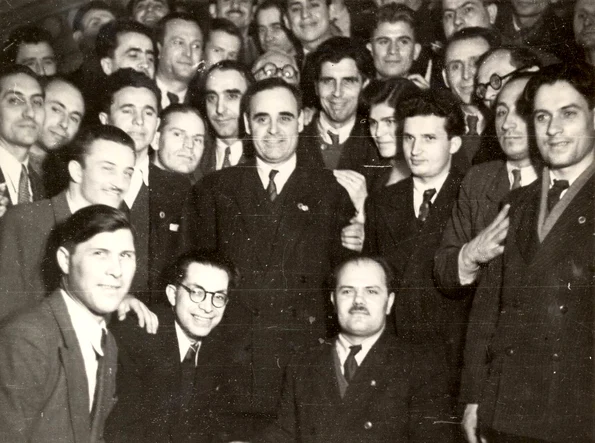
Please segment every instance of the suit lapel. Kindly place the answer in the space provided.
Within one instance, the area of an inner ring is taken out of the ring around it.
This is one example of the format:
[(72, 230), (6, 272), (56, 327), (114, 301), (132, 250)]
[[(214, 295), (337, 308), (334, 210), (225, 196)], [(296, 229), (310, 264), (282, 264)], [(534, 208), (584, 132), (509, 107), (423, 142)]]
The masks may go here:
[(333, 404), (340, 405), (343, 400), (341, 397), (340, 390), (337, 378), (334, 359), (335, 347), (335, 339), (330, 343), (324, 345), (323, 352), (321, 352), (319, 360), (315, 366), (317, 375), (315, 376), (315, 380), (317, 392), (311, 398), (319, 398), (321, 404)]
[(68, 219), (72, 214), (67, 200), (66, 193), (68, 191), (64, 191), (56, 196), (51, 198), (51, 206), (54, 214), (55, 226), (59, 225)]
[[(8, 207), (10, 207), (14, 205), (14, 202), (13, 204), (9, 191), (8, 193), (8, 188), (4, 193), (4, 194), (8, 199)], [(1, 169), (0, 170), (0, 184), (5, 183), (6, 183), (6, 180), (3, 173)]]
[(492, 180), (486, 193), (486, 197), (493, 202), (500, 203), (508, 194), (510, 190), (510, 186), (507, 169), (505, 163), (503, 163), (497, 172), (493, 180)]
[(29, 178), (32, 192), (32, 201), (36, 201), (41, 200), (45, 198), (45, 189), (43, 183), (43, 181), (37, 172), (31, 166), (28, 169)]
[(402, 242), (404, 238), (410, 237), (413, 233), (417, 231), (415, 215), (413, 208), (413, 182), (410, 177), (394, 188), (395, 192), (390, 197), (386, 204), (381, 207), (381, 215), (384, 219), (384, 226), (386, 226), (395, 246)]
[(520, 203), (518, 207), (520, 212), (515, 232), (516, 237), (514, 242), (517, 246), (519, 251), (526, 263), (530, 263), (538, 249), (540, 245), (538, 234), (539, 213), (541, 185), (541, 180), (537, 180), (525, 191), (524, 198), (518, 200)]

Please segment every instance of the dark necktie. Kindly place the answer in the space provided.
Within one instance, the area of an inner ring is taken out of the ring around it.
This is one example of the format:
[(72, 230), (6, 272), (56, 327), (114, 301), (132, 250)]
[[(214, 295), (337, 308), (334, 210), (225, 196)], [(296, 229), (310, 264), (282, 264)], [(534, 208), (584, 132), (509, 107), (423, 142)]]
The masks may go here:
[(553, 208), (560, 199), (561, 193), (569, 187), (569, 182), (566, 180), (557, 180), (553, 179), (553, 185), (548, 192), (548, 202), (547, 200), (548, 213), (552, 211)]
[(513, 182), (511, 188), (512, 191), (521, 187), (521, 173), (520, 169), (514, 169), (510, 172), (512, 172), (513, 178)]
[(436, 188), (432, 188), (424, 191), (423, 196), (423, 200), (420, 206), (419, 210), (418, 221), (424, 222), (428, 218), (430, 210), (431, 204), (431, 200), (436, 192)]
[(339, 135), (329, 130), (327, 133), (331, 140), (331, 144), (330, 147), (335, 148), (339, 146), (340, 146), (339, 137)]
[(167, 96), (170, 102), (170, 104), (176, 104), (180, 102), (178, 95), (171, 92), (167, 92)]
[(355, 345), (350, 347), (350, 352), (345, 361), (344, 366), (344, 374), (347, 381), (350, 382), (353, 378), (358, 368), (358, 364), (355, 358), (356, 354), (362, 349), (362, 345)]
[(180, 392), (182, 404), (185, 405), (189, 402), (193, 390), (194, 378), (196, 370), (196, 358), (199, 342), (196, 342), (189, 347), (181, 366), (182, 373), (181, 380)]
[(224, 169), (230, 167), (231, 167), (230, 157), (231, 153), (231, 149), (228, 145), (225, 150), (224, 157), (222, 164), (222, 169)]
[(98, 408), (99, 397), (103, 389), (104, 378), (101, 376), (104, 370), (106, 349), (107, 333), (105, 329), (102, 329), (101, 348), (103, 355), (99, 354), (96, 350), (96, 356), (98, 364), (96, 376), (96, 382), (92, 408), (91, 411), (91, 417), (95, 417), (97, 406)]
[(477, 127), (479, 118), (477, 116), (473, 115), (467, 115), (466, 120), (467, 125), (468, 129), (467, 134), (470, 135), (478, 135)]
[(29, 179), (28, 172), (26, 167), (23, 163), (22, 166), (19, 182), (18, 195), (18, 203), (20, 204), (27, 203), (31, 202), (31, 196), (29, 188)]
[(274, 181), (275, 176), (277, 175), (279, 171), (274, 169), (270, 171), (269, 176), (269, 182), (267, 188), (267, 193), (271, 202), (274, 202), (278, 195), (276, 185)]

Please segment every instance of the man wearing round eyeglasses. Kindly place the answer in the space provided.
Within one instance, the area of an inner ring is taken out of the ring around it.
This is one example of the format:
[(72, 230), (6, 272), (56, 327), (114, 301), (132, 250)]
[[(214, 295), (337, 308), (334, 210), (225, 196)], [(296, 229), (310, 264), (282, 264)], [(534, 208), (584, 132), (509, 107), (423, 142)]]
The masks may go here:
[(176, 442), (209, 442), (223, 431), (217, 424), (224, 421), (217, 419), (219, 401), (226, 397), (226, 384), (220, 367), (230, 365), (228, 352), (218, 334), (213, 331), (222, 320), (229, 298), (229, 289), (235, 284), (236, 268), (227, 259), (211, 252), (188, 252), (177, 259), (171, 271), (165, 291), (171, 306), (156, 307), (156, 311), (162, 323), (156, 335), (138, 334), (132, 322), (123, 322), (118, 324), (113, 333), (119, 346), (119, 360), (117, 384), (118, 403), (106, 427), (106, 440), (112, 442)]
[(281, 78), (290, 84), (298, 86), (300, 78), (299, 71), (295, 58), (276, 50), (270, 50), (257, 59), (252, 69), (252, 73), (257, 81), (273, 77), (277, 77)]

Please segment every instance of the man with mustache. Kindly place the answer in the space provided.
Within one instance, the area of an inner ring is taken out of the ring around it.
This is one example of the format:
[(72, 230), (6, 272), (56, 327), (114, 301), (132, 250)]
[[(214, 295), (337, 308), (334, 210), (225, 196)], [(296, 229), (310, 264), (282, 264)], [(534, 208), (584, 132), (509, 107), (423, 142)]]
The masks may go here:
[(385, 259), (364, 255), (346, 261), (337, 267), (333, 275), (331, 298), (340, 330), (337, 336), (295, 356), (287, 367), (277, 420), (256, 439), (253, 443), (286, 443), (298, 441), (310, 441), (334, 443), (351, 443), (373, 441), (378, 443), (443, 441), (433, 430), (438, 427), (428, 423), (427, 427), (419, 426), (418, 405), (432, 394), (413, 368), (414, 348), (408, 343), (395, 337), (386, 322), (396, 297), (393, 291), (393, 273)]

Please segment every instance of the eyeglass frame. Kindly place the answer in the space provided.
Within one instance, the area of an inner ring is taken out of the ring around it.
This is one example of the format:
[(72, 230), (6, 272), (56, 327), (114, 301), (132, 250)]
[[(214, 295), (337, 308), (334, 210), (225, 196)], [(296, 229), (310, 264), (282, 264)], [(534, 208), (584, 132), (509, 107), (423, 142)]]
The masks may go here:
[[(264, 71), (266, 78), (276, 77), (280, 70), (282, 74), (281, 78), (291, 79), (294, 78), (298, 78), (299, 72), (293, 65), (289, 64), (285, 65), (281, 68), (271, 62), (268, 62), (259, 69), (253, 73), (255, 78), (259, 72)], [(275, 71), (270, 75), (266, 75), (266, 71), (265, 68), (269, 67), (269, 70), (271, 66), (275, 68)], [(290, 76), (285, 75), (285, 70), (290, 67), (294, 74)]]
[[(484, 99), (486, 95), (488, 87), (491, 86), (494, 91), (498, 91), (502, 88), (503, 84), (503, 80), (509, 77), (514, 74), (521, 72), (525, 68), (520, 68), (509, 73), (503, 76), (498, 75), (497, 73), (493, 73), (490, 77), (489, 82), (485, 83), (478, 83), (475, 89), (475, 93), (478, 98)], [(480, 89), (483, 91), (480, 94)], [(493, 84), (497, 82), (497, 85)]]
[[(213, 307), (218, 308), (222, 308), (226, 306), (229, 301), (229, 297), (228, 294), (221, 292), (216, 292), (206, 291), (201, 285), (196, 285), (198, 289), (192, 289), (182, 283), (178, 283), (178, 285), (187, 291), (192, 302), (197, 304), (203, 302), (206, 298), (207, 295), (211, 294), (211, 303)], [(215, 305), (215, 294), (225, 295), (225, 303), (221, 306)], [(203, 290), (204, 294), (201, 299), (197, 301), (194, 297), (198, 295), (196, 290)]]

